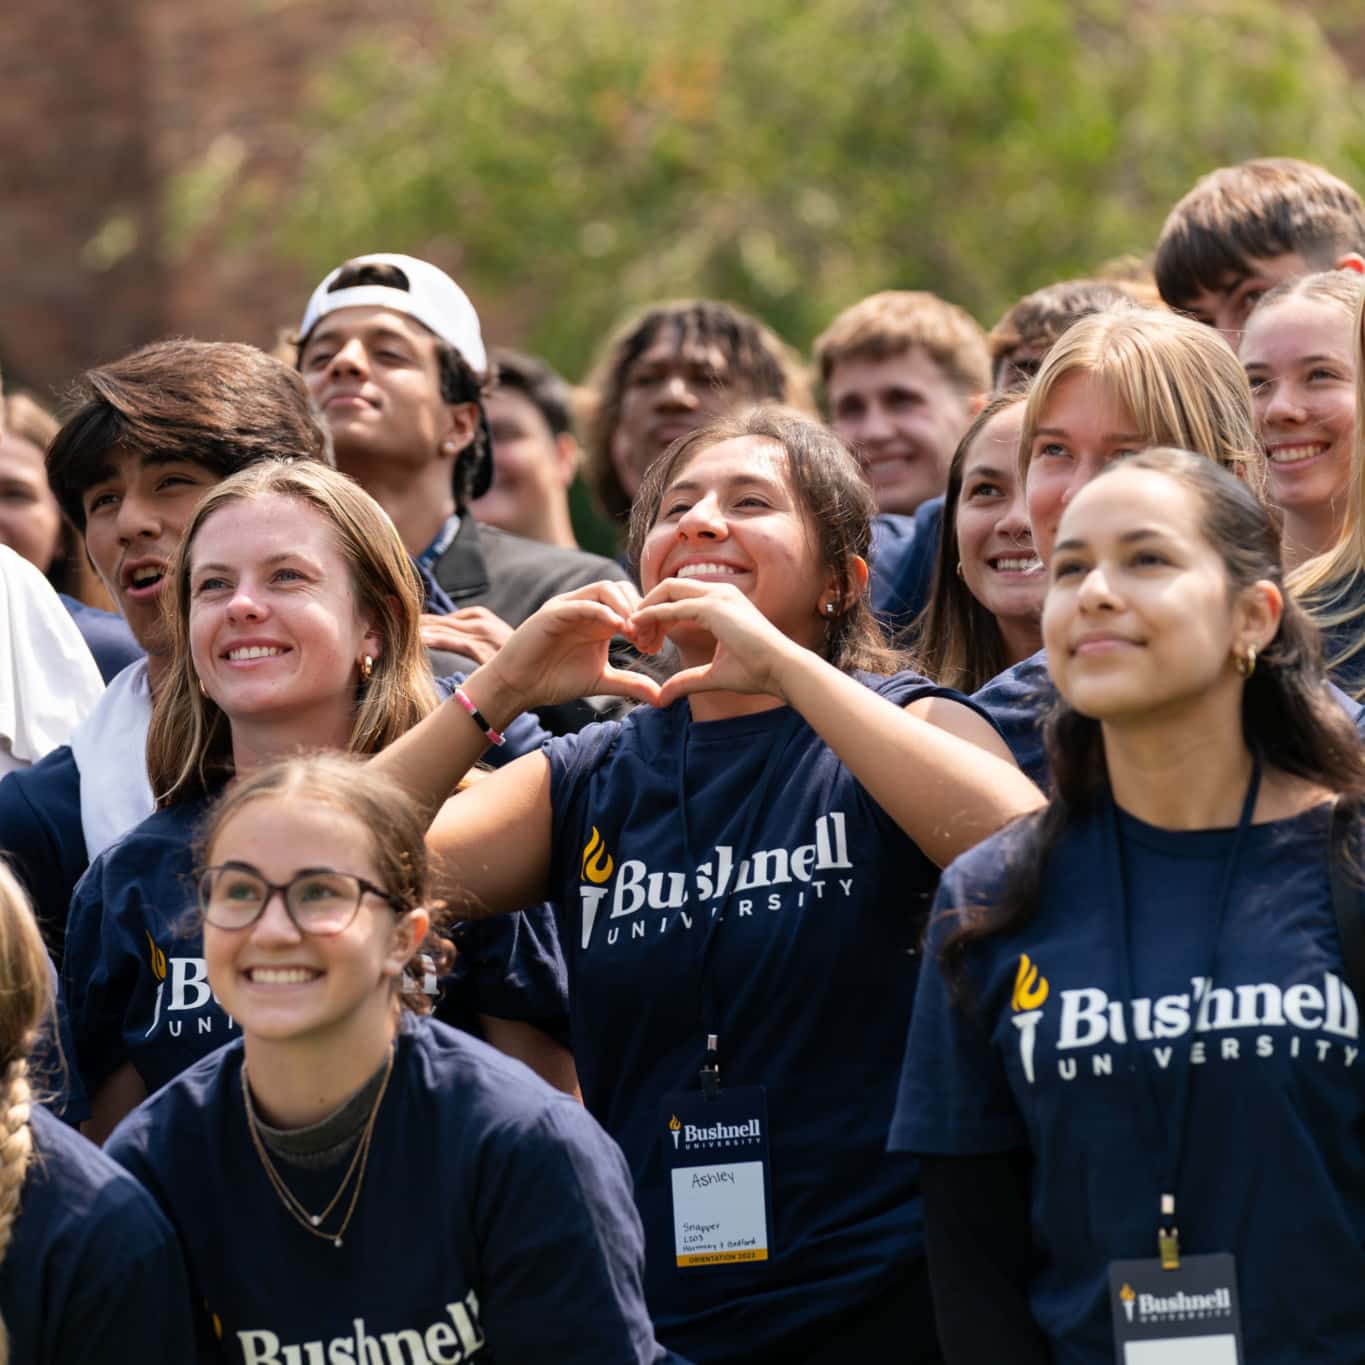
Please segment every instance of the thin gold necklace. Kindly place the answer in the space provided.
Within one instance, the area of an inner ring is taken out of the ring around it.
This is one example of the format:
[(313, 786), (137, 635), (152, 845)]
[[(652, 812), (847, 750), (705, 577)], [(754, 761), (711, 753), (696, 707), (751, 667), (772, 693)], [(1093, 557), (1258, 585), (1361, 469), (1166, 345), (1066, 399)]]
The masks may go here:
[[(377, 1117), (393, 1070), (395, 1047), (390, 1044), (383, 1079), (351, 1161), (332, 1199), (320, 1213), (311, 1215), (288, 1187), (272, 1161), (261, 1138), (248, 1082), (246, 1058), (241, 1065), (241, 1083), (247, 1126), (253, 1145), (270, 1183), (287, 1211), (305, 1231), (340, 1248), (358, 1203)], [(356, 1178), (354, 1188), (340, 1227), (334, 1233), (320, 1230), (320, 1226), (338, 1204), (354, 1174)]]

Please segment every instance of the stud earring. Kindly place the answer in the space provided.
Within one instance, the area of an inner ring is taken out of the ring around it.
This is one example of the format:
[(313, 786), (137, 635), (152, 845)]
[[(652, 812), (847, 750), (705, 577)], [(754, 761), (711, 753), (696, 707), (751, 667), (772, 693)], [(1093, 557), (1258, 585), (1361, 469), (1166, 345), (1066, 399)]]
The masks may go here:
[(834, 603), (830, 601), (826, 601), (823, 605), (823, 609), (825, 614), (832, 617), (835, 613), (836, 608)]
[(371, 655), (367, 654), (362, 657), (359, 665), (361, 681), (368, 682), (372, 676), (374, 664), (374, 660)]
[(1250, 679), (1255, 670), (1258, 652), (1254, 645), (1248, 645), (1244, 653), (1235, 657), (1235, 665), (1239, 674), (1245, 679)]

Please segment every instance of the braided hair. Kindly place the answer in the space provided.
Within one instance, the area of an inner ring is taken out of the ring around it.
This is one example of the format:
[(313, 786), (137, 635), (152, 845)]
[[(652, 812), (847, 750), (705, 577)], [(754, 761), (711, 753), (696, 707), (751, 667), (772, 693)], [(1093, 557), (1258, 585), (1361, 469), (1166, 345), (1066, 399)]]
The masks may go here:
[[(33, 1101), (28, 1078), (28, 1058), (41, 1022), (52, 1013), (53, 1003), (50, 964), (33, 912), (25, 895), (10, 870), (0, 862), (0, 1265), (8, 1252), (19, 1213), (24, 1184), (33, 1153), (30, 1113)], [(0, 1365), (10, 1365), (8, 1333), (0, 1316)]]

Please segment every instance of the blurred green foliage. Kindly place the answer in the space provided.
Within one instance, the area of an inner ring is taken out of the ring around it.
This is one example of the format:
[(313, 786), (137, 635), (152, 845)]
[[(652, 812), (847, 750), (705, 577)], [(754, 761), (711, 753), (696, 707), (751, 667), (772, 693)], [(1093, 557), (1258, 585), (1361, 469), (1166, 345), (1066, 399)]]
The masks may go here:
[(326, 72), (315, 90), (309, 146), (280, 226), (286, 251), (319, 271), (360, 250), (411, 250), (451, 267), (505, 339), (542, 352), (574, 380), (583, 377), (600, 338), (627, 309), (663, 297), (699, 294), (728, 298), (757, 312), (800, 348), (842, 307), (880, 287), (928, 288), (964, 305), (988, 326), (1019, 294), (1126, 253), (1147, 254), (1170, 205), (1207, 169), (1255, 155), (1301, 155), (1365, 184), (1365, 92), (1351, 82), (1311, 15), (1268, 0), (957, 0), (952, 7), (913, 0), (760, 0), (682, 6), (647, 0), (443, 0), (420, 42), (402, 32), (355, 47)]
[(685, 6), (636, 0), (497, 0), (497, 4), (445, 1), (420, 45), (399, 35), (354, 48), (323, 76), (313, 107), (315, 126), (283, 224), (287, 250), (320, 271), (354, 251), (379, 247), (430, 253), (453, 267), (489, 315), (517, 319), (519, 337), (578, 379), (597, 341), (625, 309), (659, 297), (698, 293), (729, 298), (760, 313), (795, 344), (804, 346), (840, 307), (879, 287), (928, 287), (969, 307), (987, 326), (1020, 293), (1126, 252), (1146, 253), (1171, 203), (1206, 169), (1257, 154), (1305, 155), (1360, 183), (1365, 165), (1365, 104), (1310, 16), (1266, 0), (961, 0), (951, 7), (906, 0), (766, 0)]

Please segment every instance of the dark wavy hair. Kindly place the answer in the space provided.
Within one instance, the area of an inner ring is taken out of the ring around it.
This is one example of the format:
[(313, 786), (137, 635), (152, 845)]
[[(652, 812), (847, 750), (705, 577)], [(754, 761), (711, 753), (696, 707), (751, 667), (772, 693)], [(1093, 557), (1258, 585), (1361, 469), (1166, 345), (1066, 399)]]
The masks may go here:
[(858, 590), (853, 576), (852, 559), (869, 557), (875, 500), (854, 456), (832, 430), (796, 411), (774, 404), (764, 404), (720, 418), (678, 439), (648, 468), (631, 511), (628, 546), (630, 559), (637, 578), (644, 541), (657, 519), (664, 494), (672, 480), (695, 455), (725, 441), (745, 437), (765, 439), (780, 445), (786, 453), (790, 478), (823, 565), (833, 572), (842, 605), (827, 622), (823, 658), (845, 672), (856, 669), (887, 675), (909, 665), (908, 655), (887, 647), (864, 590)]
[[(1358, 803), (1365, 794), (1365, 753), (1356, 730), (1326, 683), (1318, 631), (1302, 607), (1286, 594), (1278, 631), (1262, 652), (1242, 694), (1242, 728), (1245, 744), (1266, 765), (1320, 785)], [(949, 974), (960, 982), (967, 950), (976, 940), (1025, 928), (1036, 913), (1049, 857), (1066, 827), (1097, 810), (1110, 789), (1101, 723), (1076, 711), (1059, 696), (1043, 727), (1055, 791), (1045, 808), (1018, 821), (1006, 867), (1005, 891), (997, 906), (965, 907), (951, 912), (957, 920), (946, 936), (940, 954)], [(1200, 501), (1204, 536), (1223, 561), (1230, 597), (1264, 579), (1284, 589), (1278, 531), (1269, 513), (1243, 481), (1203, 456), (1159, 446), (1112, 463), (1096, 477), (1134, 468), (1154, 471), (1178, 483)]]

